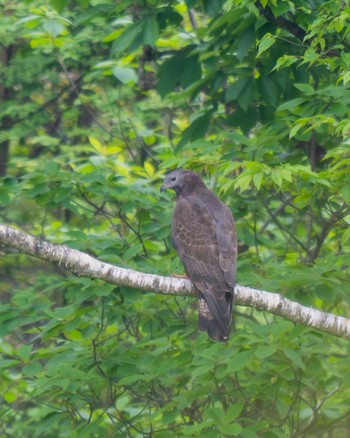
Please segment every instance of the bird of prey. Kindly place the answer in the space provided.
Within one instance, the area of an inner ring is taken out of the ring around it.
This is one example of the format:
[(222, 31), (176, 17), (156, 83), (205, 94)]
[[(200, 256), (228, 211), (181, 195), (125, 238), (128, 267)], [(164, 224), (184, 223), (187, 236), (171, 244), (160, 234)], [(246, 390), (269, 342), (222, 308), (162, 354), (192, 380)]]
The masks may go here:
[(215, 194), (205, 186), (200, 177), (192, 171), (178, 168), (172, 171), (166, 175), (160, 190), (170, 189), (175, 191), (177, 200), (171, 227), (171, 240), (184, 266), (186, 273), (197, 289), (199, 294), (199, 308), (198, 323), (200, 331), (206, 331), (210, 338), (218, 341), (227, 342), (230, 334), (232, 319), (233, 293), (235, 285), (237, 250), (237, 240), (233, 217), (229, 208), (217, 198)]

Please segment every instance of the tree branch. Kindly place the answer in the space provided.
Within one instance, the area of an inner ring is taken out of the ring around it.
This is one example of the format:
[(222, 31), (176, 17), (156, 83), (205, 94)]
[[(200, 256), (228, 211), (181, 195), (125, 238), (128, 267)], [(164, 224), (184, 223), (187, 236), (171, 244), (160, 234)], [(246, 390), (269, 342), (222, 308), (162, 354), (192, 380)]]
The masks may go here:
[[(167, 295), (198, 296), (193, 284), (189, 280), (144, 273), (119, 267), (99, 261), (87, 254), (63, 245), (56, 245), (24, 233), (8, 226), (0, 225), (0, 244), (13, 247), (26, 254), (51, 262), (58, 263), (70, 271), (86, 277), (98, 278), (111, 283)], [(350, 319), (303, 306), (287, 299), (279, 294), (258, 290), (243, 286), (237, 285), (235, 289), (235, 301), (237, 305), (253, 307), (258, 310), (263, 310), (282, 317), (291, 321), (311, 327), (327, 333), (350, 339)]]
[(306, 35), (305, 31), (295, 23), (292, 22), (283, 17), (284, 16), (275, 17), (270, 7), (268, 6), (263, 6), (260, 0), (256, 0), (255, 5), (261, 15), (266, 18), (266, 20), (280, 27), (285, 29), (296, 37), (300, 40), (303, 41)]
[[(277, 26), (282, 29), (284, 29), (297, 38), (304, 44), (307, 46), (311, 45), (309, 41), (303, 41), (308, 33), (297, 24), (285, 18), (281, 15), (276, 18), (272, 10), (269, 6), (263, 6), (260, 0), (256, 0), (254, 4), (258, 10), (261, 16), (265, 18), (269, 22)], [(321, 51), (325, 54), (330, 57), (340, 57), (340, 51), (334, 50), (329, 50)]]

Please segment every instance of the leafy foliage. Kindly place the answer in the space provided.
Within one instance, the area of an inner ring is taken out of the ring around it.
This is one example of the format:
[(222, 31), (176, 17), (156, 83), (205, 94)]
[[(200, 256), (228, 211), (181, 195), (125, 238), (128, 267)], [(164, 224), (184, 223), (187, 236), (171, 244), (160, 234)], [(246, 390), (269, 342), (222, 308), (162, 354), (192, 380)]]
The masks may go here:
[[(171, 195), (159, 195), (160, 181), (165, 170), (181, 165), (200, 172), (231, 208), (236, 219), (241, 248), (238, 270), (239, 283), (282, 293), (302, 303), (349, 316), (349, 147), (349, 8), (347, 2), (250, 0), (163, 2), (63, 1), (1, 1), (0, 23), (1, 44), (0, 119), (0, 212), (2, 221), (55, 242), (61, 242), (118, 265), (166, 275), (182, 270), (170, 243)], [(181, 298), (171, 298), (103, 284), (96, 280), (76, 277), (64, 271), (64, 266), (49, 266), (5, 249), (0, 264), (1, 303), (0, 308), (0, 434), (4, 436), (63, 437), (135, 436), (268, 437), (309, 436), (344, 437), (349, 423), (349, 346), (346, 342), (253, 310), (237, 309), (236, 328), (228, 345), (214, 344), (196, 329), (196, 302)]]

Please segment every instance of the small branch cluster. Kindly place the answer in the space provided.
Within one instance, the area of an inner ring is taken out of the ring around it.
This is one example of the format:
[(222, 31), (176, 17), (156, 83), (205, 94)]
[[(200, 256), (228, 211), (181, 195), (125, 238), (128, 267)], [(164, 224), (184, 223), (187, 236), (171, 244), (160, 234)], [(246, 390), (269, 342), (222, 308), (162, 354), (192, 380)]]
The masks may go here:
[[(197, 296), (195, 288), (189, 280), (144, 273), (104, 263), (82, 252), (63, 245), (56, 245), (29, 235), (8, 226), (0, 225), (0, 244), (13, 247), (22, 253), (30, 255), (52, 263), (56, 263), (81, 276), (96, 278), (115, 284), (166, 295), (191, 296)], [(238, 285), (235, 289), (235, 305), (248, 306), (274, 314), (294, 322), (308, 326), (324, 332), (350, 339), (350, 319), (309, 308), (287, 299), (278, 293), (273, 293)]]

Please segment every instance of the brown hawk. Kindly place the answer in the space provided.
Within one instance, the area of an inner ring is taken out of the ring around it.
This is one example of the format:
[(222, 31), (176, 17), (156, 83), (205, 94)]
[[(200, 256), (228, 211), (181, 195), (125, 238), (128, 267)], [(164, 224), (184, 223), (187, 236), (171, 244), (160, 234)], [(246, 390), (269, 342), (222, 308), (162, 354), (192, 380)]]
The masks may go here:
[(199, 291), (199, 311), (198, 322), (200, 331), (207, 331), (209, 337), (215, 340), (226, 342), (230, 334), (232, 319), (233, 293), (235, 285), (237, 248), (237, 240), (233, 217), (230, 209), (217, 198), (215, 194), (206, 187), (198, 175), (189, 170), (175, 169), (166, 175), (160, 190), (171, 189), (176, 192), (177, 200), (171, 227), (171, 240), (184, 266), (186, 273)]

